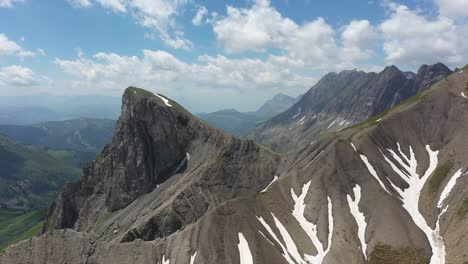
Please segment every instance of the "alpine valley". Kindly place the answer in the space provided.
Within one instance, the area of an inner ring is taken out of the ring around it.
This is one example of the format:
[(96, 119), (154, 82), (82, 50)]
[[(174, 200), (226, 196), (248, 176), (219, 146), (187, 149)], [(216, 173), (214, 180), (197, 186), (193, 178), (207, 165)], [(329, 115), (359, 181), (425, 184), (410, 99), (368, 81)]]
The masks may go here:
[(41, 235), (8, 247), (0, 255), (0, 263), (16, 264), (33, 263), (89, 263), (232, 264), (307, 264), (363, 263), (378, 264), (453, 264), (468, 263), (468, 140), (468, 66), (453, 72), (441, 63), (430, 66), (423, 65), (417, 73), (403, 72), (391, 65), (378, 74), (353, 71), (327, 74), (296, 103), (288, 109), (254, 128), (246, 139), (240, 139), (197, 118), (176, 102), (163, 95), (132, 87), (127, 88), (122, 99), (122, 110), (112, 139), (95, 160), (87, 164), (79, 181), (68, 183), (48, 209)]

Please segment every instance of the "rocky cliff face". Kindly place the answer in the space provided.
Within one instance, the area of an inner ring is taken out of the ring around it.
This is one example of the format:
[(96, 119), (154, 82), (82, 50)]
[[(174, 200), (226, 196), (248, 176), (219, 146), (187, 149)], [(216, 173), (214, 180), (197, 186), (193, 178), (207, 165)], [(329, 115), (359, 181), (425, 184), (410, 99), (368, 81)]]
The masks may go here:
[[(168, 106), (156, 96), (145, 96), (136, 101), (132, 119), (146, 127), (161, 126), (158, 122), (177, 127), (182, 124), (169, 117), (183, 115), (189, 119), (185, 126), (199, 129), (181, 133), (193, 135), (181, 153), (191, 153), (186, 167), (169, 176), (156, 177), (156, 188), (147, 192), (124, 192), (128, 205), (120, 209), (107, 201), (120, 178), (118, 173), (88, 174), (101, 166), (98, 162), (117, 150), (119, 129), (133, 131), (133, 125), (125, 126), (121, 117), (114, 141), (91, 166), (94, 170), (88, 170), (80, 183), (68, 186), (51, 210), (48, 222), (59, 228), (58, 219), (76, 214), (72, 230), (53, 230), (40, 237), (19, 243), (0, 254), (0, 263), (249, 263), (291, 264), (296, 263), (380, 263), (409, 263), (456, 264), (468, 261), (466, 250), (468, 246), (468, 189), (468, 144), (466, 140), (468, 129), (468, 67), (451, 75), (412, 99), (395, 107), (379, 117), (368, 120), (283, 156), (279, 162), (278, 157), (250, 142), (232, 138), (210, 128), (183, 111)], [(152, 138), (164, 132), (147, 128)], [(150, 105), (147, 115), (138, 106)], [(96, 178), (92, 185), (85, 184), (91, 178)], [(155, 117), (144, 122), (144, 116)], [(68, 211), (66, 203), (76, 210)]]
[[(280, 158), (250, 141), (244, 141), (212, 128), (196, 118), (176, 103), (159, 95), (135, 88), (128, 88), (123, 97), (122, 114), (120, 118), (111, 144), (107, 145), (99, 157), (85, 167), (82, 179), (77, 183), (68, 184), (50, 210), (45, 230), (69, 228), (79, 231), (97, 232), (102, 236), (113, 236), (114, 229), (119, 230), (119, 239), (127, 241), (141, 238), (146, 240), (164, 236), (179, 230), (226, 200), (257, 191), (272, 179)], [(113, 220), (112, 215), (125, 214), (126, 218)], [(156, 210), (149, 213), (148, 206)], [(124, 226), (128, 229), (126, 233), (122, 230)], [(126, 212), (130, 206), (133, 212)]]
[(360, 71), (344, 71), (338, 74), (330, 73), (326, 75), (302, 97), (300, 101), (286, 111), (272, 118), (254, 129), (247, 137), (256, 141), (276, 151), (283, 152), (302, 146), (308, 142), (315, 141), (328, 133), (340, 130), (344, 128), (367, 119), (384, 111), (394, 106), (400, 102), (427, 88), (452, 72), (444, 65), (439, 63), (430, 66), (422, 65), (416, 74), (409, 72), (403, 72), (394, 66), (386, 67), (381, 73), (368, 73)]

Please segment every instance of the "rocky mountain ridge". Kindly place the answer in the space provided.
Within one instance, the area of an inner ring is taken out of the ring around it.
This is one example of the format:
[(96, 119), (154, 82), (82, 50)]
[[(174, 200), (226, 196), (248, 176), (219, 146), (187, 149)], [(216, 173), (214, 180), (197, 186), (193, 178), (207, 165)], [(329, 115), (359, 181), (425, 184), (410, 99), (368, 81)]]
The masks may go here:
[(431, 66), (423, 65), (419, 68), (417, 74), (409, 72), (402, 72), (395, 66), (388, 66), (379, 73), (351, 70), (327, 74), (315, 85), (293, 106), (284, 112), (257, 126), (247, 137), (270, 148), (275, 151), (284, 152), (303, 146), (304, 142), (316, 141), (328, 133), (336, 131), (357, 123), (383, 112), (426, 89), (452, 72), (452, 71), (440, 62)]
[(160, 95), (133, 88), (127, 89), (123, 101), (123, 111), (112, 142), (86, 170), (81, 181), (66, 188), (49, 211), (47, 231), (43, 236), (19, 243), (0, 254), (0, 263), (243, 263), (289, 263), (425, 263), (456, 264), (468, 261), (468, 217), (464, 208), (467, 198), (468, 146), (466, 140), (468, 129), (468, 66), (438, 82), (430, 88), (381, 115), (329, 136), (280, 157), (249, 141), (236, 139), (197, 120), (174, 102)]

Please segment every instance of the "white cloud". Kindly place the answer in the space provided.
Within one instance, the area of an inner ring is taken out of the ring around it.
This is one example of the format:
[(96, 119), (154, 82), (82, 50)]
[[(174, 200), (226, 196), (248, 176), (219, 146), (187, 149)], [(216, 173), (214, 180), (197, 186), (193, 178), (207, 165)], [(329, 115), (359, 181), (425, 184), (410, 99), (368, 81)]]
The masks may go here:
[(374, 27), (367, 20), (355, 21), (344, 27), (340, 39), (333, 27), (320, 17), (300, 25), (288, 18), (283, 16), (271, 5), (269, 0), (256, 0), (250, 8), (236, 8), (228, 5), (226, 16), (216, 19), (213, 23), (213, 30), (218, 41), (227, 53), (241, 53), (246, 51), (267, 52), (271, 49), (278, 49), (289, 59), (306, 65), (305, 70), (320, 69), (333, 70), (354, 67), (354, 61), (370, 59), (374, 54), (371, 47), (376, 38)]
[[(259, 96), (266, 99), (275, 91), (288, 91), (295, 94), (302, 92), (315, 82), (315, 78), (297, 73), (296, 67), (303, 66), (298, 65), (284, 57), (278, 57), (272, 56), (265, 60), (255, 59), (234, 59), (219, 55), (215, 56), (204, 55), (199, 57), (195, 63), (187, 63), (182, 61), (165, 51), (144, 50), (142, 57), (126, 56), (110, 53), (99, 53), (90, 58), (82, 56), (75, 60), (68, 60), (56, 59), (55, 62), (61, 70), (71, 75), (74, 87), (86, 87), (109, 92), (117, 90), (121, 91), (126, 87), (132, 85), (138, 86), (148, 89), (158, 89), (157, 91), (173, 96), (179, 97), (190, 96), (188, 100), (192, 104), (202, 104), (204, 96), (233, 98), (228, 96), (244, 96), (245, 100), (239, 102), (257, 105)], [(215, 110), (223, 105), (222, 99), (207, 103), (205, 110), (210, 108), (210, 104), (216, 104)]]
[(0, 68), (0, 86), (31, 86), (38, 85), (40, 77), (37, 76), (31, 69), (16, 65), (12, 65), (14, 66), (9, 66)]
[(251, 8), (237, 8), (230, 6), (227, 7), (227, 16), (214, 22), (213, 29), (219, 42), (223, 45), (225, 51), (233, 53), (247, 51), (251, 50), (256, 51), (264, 51), (269, 48), (280, 46), (285, 42), (290, 34), (298, 29), (298, 25), (290, 19), (284, 17), (276, 10), (270, 6), (269, 1), (261, 0), (256, 0), (254, 4)]
[(0, 0), (0, 8), (9, 8), (13, 7), (14, 3), (17, 3), (24, 2), (24, 0)]
[(68, 0), (68, 1), (72, 6), (79, 7), (91, 7), (92, 5), (92, 4), (91, 0)]
[(448, 17), (454, 18), (463, 17), (467, 17), (468, 15), (468, 1), (466, 0), (436, 0), (436, 3), (438, 6), (440, 14), (445, 16)]
[[(128, 0), (96, 0), (102, 7), (110, 9), (114, 11), (115, 12), (122, 12), (122, 13), (126, 12), (126, 1)], [(84, 0), (79, 0), (82, 1)]]
[(7, 36), (3, 34), (0, 34), (0, 55), (9, 55), (22, 51), (22, 47), (15, 42), (11, 40), (9, 40)]
[[(187, 4), (192, 2), (189, 0), (94, 0), (94, 2), (98, 3), (101, 7), (109, 9), (117, 13), (130, 13), (139, 25), (150, 30), (145, 36), (149, 38), (159, 38), (167, 45), (175, 49), (180, 49), (189, 50), (194, 46), (189, 40), (184, 37), (184, 33), (176, 22), (176, 18)], [(72, 6), (79, 7), (89, 7), (93, 5), (93, 0), (69, 0)]]
[(408, 65), (416, 65), (441, 61), (449, 64), (461, 62), (464, 44), (459, 42), (459, 29), (452, 19), (442, 16), (430, 19), (415, 11), (411, 10), (407, 6), (390, 3), (391, 13), (389, 18), (384, 21), (380, 26), (380, 31), (382, 32), (384, 40), (383, 47), (386, 57), (387, 63), (394, 63)]
[(197, 12), (195, 16), (194, 16), (192, 20), (192, 24), (196, 25), (197, 26), (202, 24), (202, 21), (205, 16), (206, 14), (207, 16), (208, 11), (205, 6), (201, 6), (197, 8)]
[(352, 58), (368, 59), (374, 54), (373, 47), (377, 38), (377, 34), (374, 28), (368, 20), (353, 20), (347, 25), (343, 29), (341, 36), (343, 44), (344, 51), (344, 55), (348, 55)]
[(33, 57), (37, 55), (37, 54), (41, 55), (45, 52), (41, 49), (37, 49), (37, 52), (30, 51), (26, 50), (23, 48), (17, 43), (9, 39), (6, 35), (2, 34), (0, 34), (0, 56), (3, 55), (14, 55), (19, 57), (23, 59), (27, 57)]

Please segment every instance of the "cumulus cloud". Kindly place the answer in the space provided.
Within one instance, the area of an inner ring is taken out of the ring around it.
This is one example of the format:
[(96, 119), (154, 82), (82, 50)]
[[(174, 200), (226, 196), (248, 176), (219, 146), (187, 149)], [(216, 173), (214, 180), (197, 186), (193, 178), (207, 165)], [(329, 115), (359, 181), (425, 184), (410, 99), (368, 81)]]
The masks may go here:
[(385, 53), (387, 62), (408, 65), (415, 65), (440, 61), (451, 64), (461, 62), (464, 45), (459, 41), (460, 27), (459, 29), (453, 20), (443, 16), (439, 16), (435, 18), (428, 18), (416, 11), (410, 9), (403, 5), (390, 3), (391, 14), (386, 20), (382, 22), (379, 28), (384, 38), (383, 48)]
[(180, 30), (179, 26), (176, 22), (176, 18), (180, 13), (182, 8), (186, 6), (191, 0), (69, 0), (71, 5), (77, 7), (89, 7), (93, 5), (93, 1), (102, 7), (113, 11), (117, 13), (129, 13), (136, 21), (141, 26), (150, 30), (151, 31), (145, 35), (149, 38), (159, 38), (167, 45), (175, 49), (190, 50), (193, 46), (192, 42), (185, 38), (182, 30)]
[(374, 27), (367, 20), (353, 21), (344, 27), (340, 38), (335, 29), (320, 17), (300, 25), (279, 13), (271, 4), (269, 0), (255, 0), (252, 6), (248, 8), (239, 8), (228, 6), (226, 16), (216, 19), (213, 23), (213, 30), (216, 36), (217, 40), (227, 53), (241, 53), (246, 51), (267, 52), (271, 49), (277, 49), (281, 51), (289, 58), (298, 62), (302, 61), (309, 66), (309, 69), (325, 69), (332, 70), (353, 67), (355, 60), (361, 60), (370, 59), (373, 55), (371, 48), (376, 36)]
[(202, 22), (203, 18), (207, 15), (208, 11), (205, 6), (199, 6), (197, 9), (196, 15), (194, 16), (192, 20), (192, 24), (196, 25), (197, 26), (202, 24)]
[(341, 35), (344, 51), (344, 55), (348, 54), (351, 58), (356, 58), (367, 59), (373, 56), (374, 53), (373, 48), (377, 39), (377, 33), (373, 25), (367, 20), (354, 20), (344, 27)]
[(0, 0), (0, 8), (9, 8), (13, 7), (15, 3), (24, 2), (24, 0)]
[(463, 17), (467, 17), (468, 15), (468, 1), (464, 0), (436, 0), (436, 3), (438, 6), (440, 14), (445, 16), (448, 17), (454, 18)]
[(0, 68), (0, 86), (31, 86), (38, 85), (40, 79), (31, 69), (16, 65), (12, 65), (14, 66), (9, 66)]
[(15, 55), (23, 59), (27, 57), (33, 57), (37, 55), (41, 55), (45, 54), (43, 50), (38, 48), (36, 52), (26, 50), (23, 48), (17, 43), (9, 39), (6, 35), (2, 34), (0, 34), (0, 56), (3, 55)]
[[(270, 96), (272, 91), (288, 90), (294, 93), (303, 92), (308, 87), (315, 82), (315, 78), (297, 73), (296, 68), (302, 66), (290, 61), (285, 58), (272, 56), (265, 60), (244, 58), (239, 60), (220, 55), (214, 56), (205, 55), (201, 56), (193, 63), (188, 63), (180, 60), (173, 55), (165, 51), (143, 50), (142, 57), (127, 56), (111, 53), (98, 53), (89, 58), (81, 56), (74, 60), (68, 60), (56, 59), (55, 62), (61, 70), (72, 76), (74, 87), (91, 87), (108, 91), (121, 90), (130, 85), (134, 85), (180, 97), (190, 94), (192, 102), (202, 102), (203, 94), (213, 97), (220, 96), (227, 93), (243, 94), (247, 97), (245, 101), (254, 104), (258, 104), (257, 99), (254, 95), (262, 96), (266, 99)], [(221, 101), (210, 103), (217, 104), (216, 108), (220, 107)]]

